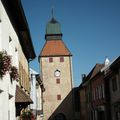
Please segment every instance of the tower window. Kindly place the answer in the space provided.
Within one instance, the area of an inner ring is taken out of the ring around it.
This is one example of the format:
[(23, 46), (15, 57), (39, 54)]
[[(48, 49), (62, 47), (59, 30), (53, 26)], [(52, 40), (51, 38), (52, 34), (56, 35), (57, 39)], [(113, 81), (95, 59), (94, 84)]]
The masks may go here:
[(60, 62), (64, 62), (64, 57), (60, 57)]
[(59, 95), (61, 94), (57, 95), (57, 100), (61, 100), (61, 95)]
[(60, 84), (60, 79), (58, 77), (56, 80), (57, 85), (58, 84)]
[(53, 58), (51, 56), (49, 59), (49, 62), (53, 62)]

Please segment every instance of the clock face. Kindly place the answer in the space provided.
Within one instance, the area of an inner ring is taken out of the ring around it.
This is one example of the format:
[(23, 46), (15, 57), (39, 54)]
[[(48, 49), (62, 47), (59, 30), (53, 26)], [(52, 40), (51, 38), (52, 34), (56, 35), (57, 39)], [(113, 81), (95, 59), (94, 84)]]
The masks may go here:
[(60, 71), (58, 70), (55, 71), (55, 76), (58, 77), (60, 76)]

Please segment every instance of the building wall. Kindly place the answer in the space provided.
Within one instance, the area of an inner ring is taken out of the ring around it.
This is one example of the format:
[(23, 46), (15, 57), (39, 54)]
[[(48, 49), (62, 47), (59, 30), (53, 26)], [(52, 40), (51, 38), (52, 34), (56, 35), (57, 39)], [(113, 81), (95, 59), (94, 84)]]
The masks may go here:
[(79, 90), (80, 102), (80, 116), (81, 120), (86, 120), (86, 98), (85, 87), (84, 87)]
[[(16, 33), (10, 21), (3, 5), (1, 1), (0, 2), (0, 21), (1, 19), (0, 26), (0, 51), (4, 51), (3, 50), (7, 51), (8, 55), (11, 55), (12, 57), (12, 65), (18, 67), (18, 61), (17, 56), (18, 58), (18, 53), (15, 49), (15, 48), (18, 49), (18, 38)], [(0, 93), (0, 120), (15, 120), (15, 95), (16, 83), (17, 85), (16, 81), (12, 81), (11, 83), (10, 76), (8, 73), (3, 77), (2, 81), (0, 78), (0, 89), (4, 90), (2, 91), (4, 92)], [(9, 95), (10, 95), (14, 96), (10, 99), (9, 100)], [(10, 43), (10, 39), (11, 37), (12, 41)]]
[(107, 109), (106, 107), (107, 105), (105, 101), (106, 100), (105, 95), (105, 85), (103, 73), (98, 74), (94, 79), (93, 79), (91, 83), (92, 85), (92, 99), (93, 113), (93, 119), (97, 120), (101, 119), (103, 120), (107, 120)]
[[(119, 67), (118, 73), (114, 74), (110, 79), (110, 86), (111, 98), (111, 102), (113, 102), (113, 103), (117, 101), (119, 98), (120, 100), (120, 93), (119, 95), (120, 91), (120, 69)], [(112, 84), (112, 80), (115, 76), (116, 78), (117, 86), (117, 90), (113, 91)]]
[(37, 86), (36, 87), (36, 98), (37, 104), (36, 108), (37, 112), (37, 120), (42, 120), (42, 115), (43, 117), (42, 110), (42, 93), (40, 85), (39, 85)]
[[(65, 114), (68, 119), (69, 120), (71, 120), (72, 116), (71, 118), (72, 113), (73, 115), (72, 111), (69, 111), (72, 109), (72, 105), (69, 104), (72, 103), (72, 92), (71, 94), (72, 86), (72, 75), (71, 62), (71, 58), (69, 57), (64, 57), (64, 62), (60, 62), (60, 57), (53, 57), (53, 62), (49, 63), (49, 57), (41, 57), (40, 62), (41, 66), (41, 73), (45, 89), (45, 92), (43, 94), (43, 101), (44, 119), (46, 120), (51, 117), (54, 113), (56, 114), (60, 112)], [(55, 70), (57, 70), (57, 69), (61, 71), (61, 73), (60, 77), (56, 77), (54, 74)], [(65, 110), (61, 109), (63, 108), (63, 106), (62, 106), (67, 100), (68, 98), (69, 106), (67, 106), (68, 102), (65, 107), (64, 105), (64, 109)], [(57, 100), (57, 95), (61, 95), (61, 100)], [(56, 79), (60, 79), (60, 84), (58, 84), (56, 83)], [(64, 111), (60, 111), (62, 110)]]
[(19, 43), (18, 50), (19, 64), (19, 70), (20, 82), (19, 80), (20, 87), (21, 85), (24, 89), (25, 91), (26, 89), (29, 94), (30, 90), (30, 86), (29, 79), (29, 75), (28, 62), (24, 54), (20, 45)]
[(37, 102), (36, 96), (37, 96), (36, 89), (36, 85), (37, 81), (36, 78), (36, 74), (39, 74), (37, 73), (31, 69), (30, 68), (30, 72), (31, 84), (31, 89), (30, 94), (32, 101), (33, 99), (33, 104), (30, 105), (30, 109), (33, 111), (35, 116), (36, 116)]
[(42, 93), (40, 85), (36, 79), (36, 75), (38, 75), (38, 73), (32, 69), (30, 69), (30, 73), (31, 83), (31, 87), (30, 96), (33, 101), (33, 104), (30, 105), (30, 108), (36, 117), (37, 120), (42, 120), (41, 114), (42, 108)]
[[(114, 75), (110, 78), (110, 86), (111, 100), (111, 108), (112, 120), (116, 120), (116, 114), (118, 110), (116, 110), (120, 107), (120, 103), (118, 106), (118, 104), (120, 101), (120, 68), (119, 68), (117, 73), (116, 74), (112, 74)], [(115, 77), (116, 77), (117, 89), (118, 90), (113, 91), (112, 83), (112, 79)], [(119, 118), (120, 116), (120, 109), (119, 111)]]
[(92, 101), (92, 94), (91, 81), (88, 81), (85, 89), (86, 95), (86, 109), (87, 107), (86, 111), (87, 109), (87, 114), (86, 119), (88, 120), (92, 120), (93, 115), (92, 112), (92, 103), (91, 105)]
[(94, 108), (100, 105), (103, 105), (105, 100), (105, 94), (104, 89), (105, 91), (104, 86), (104, 80), (103, 75), (99, 75), (94, 79), (93, 79), (91, 83), (92, 85), (92, 98), (93, 106)]

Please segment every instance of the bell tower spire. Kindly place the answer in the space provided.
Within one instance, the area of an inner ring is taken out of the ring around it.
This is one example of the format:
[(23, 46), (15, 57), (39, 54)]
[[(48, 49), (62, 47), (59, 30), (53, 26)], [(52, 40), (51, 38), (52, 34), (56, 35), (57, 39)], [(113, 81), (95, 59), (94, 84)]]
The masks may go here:
[(54, 18), (54, 8), (53, 6), (51, 12), (52, 18)]
[(62, 35), (60, 23), (56, 20), (54, 16), (54, 12), (53, 7), (51, 11), (52, 16), (51, 20), (47, 23), (46, 30), (45, 39), (48, 40), (62, 40)]

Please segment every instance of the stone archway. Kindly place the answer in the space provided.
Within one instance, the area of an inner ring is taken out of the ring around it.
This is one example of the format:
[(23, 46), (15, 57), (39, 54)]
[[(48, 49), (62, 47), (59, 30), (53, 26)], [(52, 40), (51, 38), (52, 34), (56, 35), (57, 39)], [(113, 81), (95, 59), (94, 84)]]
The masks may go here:
[(60, 113), (59, 113), (55, 116), (55, 120), (67, 120), (64, 114)]

